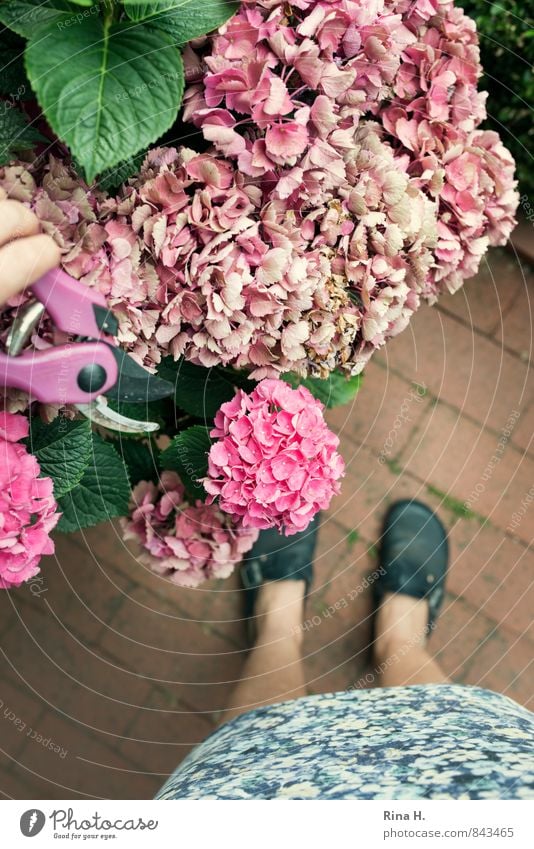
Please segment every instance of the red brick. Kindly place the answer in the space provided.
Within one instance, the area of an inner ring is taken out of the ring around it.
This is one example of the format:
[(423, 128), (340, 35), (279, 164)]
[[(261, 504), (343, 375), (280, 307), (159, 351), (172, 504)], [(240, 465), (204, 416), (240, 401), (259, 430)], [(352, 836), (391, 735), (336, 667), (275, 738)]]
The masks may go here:
[(481, 611), (486, 617), (520, 635), (529, 627), (532, 618), (534, 561), (534, 552), (516, 540), (509, 537), (501, 530), (486, 524), (482, 526), (470, 520), (459, 520), (453, 528), (451, 538), (456, 555), (451, 565), (448, 582), (451, 591), (469, 601)]
[(96, 737), (80, 733), (79, 727), (64, 718), (50, 713), (41, 719), (35, 731), (45, 739), (51, 739), (67, 753), (64, 757), (44, 747), (36, 740), (27, 738), (24, 750), (19, 758), (21, 767), (32, 771), (50, 784), (50, 792), (56, 794), (61, 798), (70, 798), (72, 793), (97, 798), (147, 798), (153, 785), (137, 768), (115, 749), (102, 744)]
[(534, 654), (534, 632), (532, 626), (521, 636), (501, 626), (493, 632), (477, 653), (466, 677), (466, 683), (487, 688), (506, 695), (531, 708), (534, 695), (534, 681), (531, 667)]
[(532, 275), (525, 275), (525, 269), (518, 266), (517, 278), (520, 283), (519, 291), (515, 297), (510, 308), (504, 315), (502, 323), (497, 328), (496, 337), (506, 348), (510, 348), (519, 355), (522, 360), (534, 362), (533, 337), (534, 313), (534, 289)]
[(138, 708), (146, 694), (147, 686), (143, 678), (121, 669), (119, 664), (102, 658), (93, 650), (79, 644), (59, 626), (52, 617), (39, 617), (31, 610), (29, 615), (24, 615), (19, 628), (10, 632), (2, 641), (2, 646), (21, 684), (51, 712), (65, 715), (78, 722), (82, 731), (86, 729), (100, 731), (106, 736), (121, 735), (127, 723), (135, 718)]
[(419, 388), (400, 378), (390, 370), (372, 360), (366, 369), (362, 387), (352, 404), (336, 408), (328, 412), (326, 417), (330, 426), (341, 438), (346, 437), (390, 458), (397, 456), (421, 418), (429, 400), (424, 395), (424, 388)]
[(532, 221), (528, 221), (526, 217), (522, 216), (520, 212), (518, 220), (518, 223), (512, 234), (509, 245), (510, 252), (516, 252), (526, 263), (534, 264), (534, 250), (533, 227)]
[(529, 404), (526, 404), (522, 409), (514, 427), (512, 438), (513, 443), (534, 456), (534, 401)]
[(460, 410), (463, 416), (468, 416), (485, 426), (499, 432), (506, 427), (511, 415), (529, 404), (534, 396), (534, 373), (530, 371), (527, 363), (523, 363), (496, 343), (470, 329), (437, 309), (422, 307), (414, 317), (408, 329), (390, 342), (380, 359), (405, 377), (426, 385), (431, 393)]
[(469, 671), (476, 662), (477, 656), (483, 645), (485, 640), (495, 627), (494, 623), (480, 612), (477, 608), (462, 598), (457, 598), (447, 593), (444, 602), (435, 630), (429, 638), (428, 647), (429, 651), (447, 675), (455, 682), (465, 683)]
[(65, 628), (85, 643), (98, 642), (99, 635), (116, 610), (122, 603), (124, 595), (131, 583), (120, 586), (102, 568), (78, 535), (63, 535), (57, 534), (55, 557), (44, 558), (41, 564), (42, 573), (45, 583), (45, 591), (38, 597), (32, 598), (32, 603), (35, 608), (50, 606)]
[(335, 652), (329, 653), (325, 651), (318, 655), (311, 656), (305, 659), (304, 664), (308, 694), (343, 692), (351, 687), (354, 681), (361, 677), (366, 666), (358, 664), (358, 656), (343, 657), (339, 658)]
[(466, 281), (461, 289), (453, 294), (445, 294), (440, 297), (436, 308), (453, 315), (482, 332), (489, 334), (495, 333), (501, 325), (503, 315), (521, 295), (521, 282), (522, 274), (520, 262), (511, 252), (497, 248), (489, 251), (482, 261), (479, 273), (473, 278)]
[(146, 706), (139, 713), (135, 722), (129, 731), (128, 738), (121, 742), (120, 751), (131, 761), (139, 765), (146, 777), (154, 780), (154, 793), (158, 788), (192, 748), (200, 743), (210, 734), (214, 727), (205, 715), (196, 713), (182, 704), (174, 704), (170, 706), (164, 694), (154, 690)]
[(106, 650), (111, 646), (110, 639), (116, 645), (115, 636), (137, 644), (141, 647), (147, 646), (161, 652), (179, 652), (184, 643), (191, 642), (200, 651), (210, 652), (216, 643), (216, 649), (229, 650), (235, 648), (235, 640), (229, 638), (235, 628), (235, 622), (213, 624), (206, 618), (201, 618), (195, 610), (175, 603), (174, 599), (167, 598), (163, 595), (156, 596), (141, 586), (133, 588), (124, 604), (117, 611), (103, 635), (99, 645)]
[(0, 750), (4, 751), (11, 757), (15, 759), (24, 746), (27, 729), (33, 725), (43, 711), (43, 703), (29, 691), (24, 691), (24, 685), (16, 686), (13, 682), (12, 671), (2, 658), (1, 666), (2, 675), (0, 679)]
[[(165, 686), (176, 697), (182, 699), (195, 708), (208, 712), (221, 710), (225, 707), (229, 692), (239, 676), (244, 654), (216, 631), (201, 622), (189, 620), (185, 617), (167, 618), (162, 622), (160, 617), (145, 611), (140, 611), (128, 618), (127, 609), (123, 609), (116, 630), (108, 629), (102, 640), (101, 651), (115, 659), (113, 663), (131, 674), (145, 677), (151, 685)], [(147, 641), (147, 633), (151, 639)]]
[(35, 792), (35, 787), (31, 782), (24, 781), (22, 776), (17, 772), (17, 765), (13, 766), (13, 762), (7, 757), (0, 753), (0, 797), (3, 799), (9, 799), (20, 800), (40, 798)]
[(404, 469), (396, 465), (394, 471), (386, 464), (381, 464), (376, 456), (370, 454), (363, 447), (359, 454), (359, 462), (349, 463), (343, 484), (344, 488), (341, 495), (333, 503), (329, 515), (349, 531), (355, 528), (366, 541), (378, 545), (383, 522), (384, 515), (391, 504), (398, 500), (406, 498), (422, 500), (439, 513), (445, 524), (449, 525), (457, 518), (442, 506), (440, 498), (429, 493), (425, 484), (411, 474), (413, 465), (406, 463)]
[[(522, 454), (509, 444), (499, 453), (498, 440), (494, 434), (482, 430), (455, 411), (442, 404), (437, 404), (432, 410), (424, 426), (403, 453), (401, 460), (413, 473), (429, 484), (463, 502), (467, 500), (473, 510), (489, 518), (492, 523), (504, 529), (508, 527), (514, 514), (521, 506), (521, 499), (526, 497), (534, 479), (534, 459)], [(514, 533), (529, 545), (534, 524), (527, 514)], [(493, 462), (493, 468), (488, 472), (488, 464)], [(500, 457), (500, 461), (492, 461), (493, 456)], [(476, 491), (479, 486), (485, 487), (482, 491)], [(488, 480), (481, 480), (487, 474)]]
[[(243, 601), (238, 567), (229, 578), (222, 580), (212, 580), (200, 586), (194, 598), (194, 604), (185, 604), (181, 598), (181, 608), (187, 611), (189, 617), (198, 619), (210, 627), (222, 632), (233, 642), (242, 645), (245, 631), (242, 620), (243, 610)], [(165, 603), (170, 600), (163, 585), (157, 592)]]

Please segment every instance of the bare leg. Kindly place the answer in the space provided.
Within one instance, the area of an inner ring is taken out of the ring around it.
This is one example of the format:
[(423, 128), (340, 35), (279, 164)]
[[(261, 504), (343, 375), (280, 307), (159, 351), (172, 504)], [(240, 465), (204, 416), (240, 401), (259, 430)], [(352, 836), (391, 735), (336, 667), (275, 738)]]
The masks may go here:
[(376, 666), (379, 671), (381, 686), (386, 687), (416, 684), (445, 683), (450, 681), (427, 650), (425, 631), (428, 619), (428, 603), (424, 600), (419, 600), (406, 595), (387, 593), (377, 613), (376, 628), (376, 637), (374, 649)]
[[(306, 696), (306, 686), (301, 657), (304, 585), (302, 581), (266, 582), (260, 587), (256, 607), (257, 640), (244, 666), (241, 679), (230, 696), (229, 705), (219, 721), (223, 723), (256, 707)], [(386, 687), (414, 684), (445, 683), (449, 680), (427, 650), (425, 633), (428, 617), (428, 603), (403, 594), (386, 594), (377, 613), (374, 653), (381, 686)]]
[(304, 586), (304, 581), (285, 580), (265, 583), (260, 587), (256, 604), (255, 621), (258, 634), (256, 642), (244, 666), (241, 679), (231, 695), (228, 707), (220, 721), (225, 722), (253, 708), (306, 695), (304, 671), (302, 665), (301, 656)]

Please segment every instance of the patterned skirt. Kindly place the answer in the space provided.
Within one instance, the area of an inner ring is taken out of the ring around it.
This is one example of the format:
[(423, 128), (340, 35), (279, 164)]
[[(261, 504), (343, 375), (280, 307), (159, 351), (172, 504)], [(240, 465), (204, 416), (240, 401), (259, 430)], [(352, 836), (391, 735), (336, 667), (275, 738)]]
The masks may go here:
[(505, 696), (482, 689), (451, 684), (434, 684), (314, 695), (252, 710), (221, 726), (187, 756), (158, 793), (157, 799), (500, 799), (534, 799), (534, 715)]

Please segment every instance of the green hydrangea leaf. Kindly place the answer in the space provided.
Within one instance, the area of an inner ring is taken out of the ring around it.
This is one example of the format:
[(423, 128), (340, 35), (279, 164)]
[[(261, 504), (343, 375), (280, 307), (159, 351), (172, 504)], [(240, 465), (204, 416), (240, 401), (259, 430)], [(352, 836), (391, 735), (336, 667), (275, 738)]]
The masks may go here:
[(38, 141), (45, 140), (39, 132), (29, 125), (27, 116), (17, 108), (5, 102), (0, 102), (0, 165), (6, 164), (19, 156), (20, 152), (32, 149)]
[[(0, 85), (0, 95), (9, 98), (12, 104), (34, 97), (24, 69), (24, 40), (20, 38), (14, 33), (4, 29), (0, 34), (0, 50), (1, 62)], [(3, 7), (0, 5), (0, 18)]]
[(207, 475), (208, 461), (208, 452), (211, 446), (208, 428), (199, 425), (195, 425), (179, 433), (173, 440), (171, 444), (160, 456), (160, 460), (162, 468), (175, 471), (179, 474), (189, 496), (195, 498), (205, 499), (206, 495), (203, 485), (197, 481)]
[(63, 514), (57, 526), (60, 532), (72, 532), (95, 525), (114, 517), (127, 514), (131, 489), (126, 465), (112, 444), (104, 440), (93, 432), (88, 464), (78, 484), (58, 500), (59, 508)]
[(157, 482), (159, 475), (159, 452), (154, 448), (153, 444), (149, 445), (143, 441), (129, 439), (131, 440), (121, 441), (118, 449), (124, 460), (128, 469), (129, 477), (131, 485), (134, 486), (141, 480), (145, 480)]
[(72, 421), (59, 416), (47, 425), (35, 416), (30, 423), (30, 432), (25, 442), (29, 451), (36, 456), (40, 466), (42, 476), (51, 477), (54, 483), (54, 496), (59, 498), (76, 486), (81, 479), (88, 465), (91, 448), (91, 428), (88, 419)]
[(300, 379), (291, 374), (282, 375), (284, 380), (294, 387), (301, 385), (305, 386), (311, 393), (329, 409), (352, 402), (360, 388), (363, 379), (363, 375), (357, 375), (350, 378), (339, 372), (332, 372), (327, 379), (312, 378)]
[(100, 190), (106, 192), (115, 192), (131, 177), (139, 172), (142, 163), (147, 153), (144, 151), (137, 155), (119, 163), (113, 167), (105, 170), (99, 176), (97, 185)]
[[(68, 27), (68, 21), (80, 12), (73, 5), (65, 0), (9, 0), (0, 4), (0, 22), (24, 38), (34, 37), (39, 26), (43, 24), (53, 23), (55, 25), (67, 22), (64, 32)], [(86, 5), (92, 5), (93, 0), (89, 1)]]
[(133, 0), (123, 0), (127, 14), (133, 21), (140, 21), (160, 28), (171, 36), (178, 45), (184, 45), (192, 39), (217, 29), (236, 12), (240, 3), (227, 0), (182, 0), (155, 0), (139, 4)]
[(235, 394), (235, 387), (231, 376), (216, 368), (210, 369), (194, 365), (184, 359), (175, 362), (172, 357), (167, 357), (162, 361), (157, 370), (158, 375), (173, 384), (175, 388), (175, 402), (178, 407), (185, 412), (196, 417), (208, 420), (212, 420), (222, 403), (231, 400)]
[(162, 31), (140, 24), (121, 22), (113, 24), (95, 16), (69, 27), (68, 36), (52, 23), (40, 28), (36, 37), (30, 40), (26, 49), (26, 68), (30, 81), (48, 121), (54, 131), (69, 147), (74, 157), (83, 167), (87, 181), (92, 182), (96, 175), (143, 150), (171, 126), (176, 117), (183, 93), (184, 79), (182, 58), (171, 37)]

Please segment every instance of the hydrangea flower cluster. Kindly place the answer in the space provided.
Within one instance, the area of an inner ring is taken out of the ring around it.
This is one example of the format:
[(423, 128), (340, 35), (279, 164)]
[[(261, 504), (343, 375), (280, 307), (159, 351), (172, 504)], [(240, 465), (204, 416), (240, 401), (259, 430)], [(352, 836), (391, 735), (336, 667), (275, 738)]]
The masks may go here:
[[(72, 176), (54, 159), (39, 182), (21, 164), (5, 168), (0, 183), (31, 204), (64, 250), (63, 266), (69, 273), (102, 290), (120, 321), (119, 341), (143, 363), (154, 367), (167, 352), (207, 367), (222, 364), (248, 369), (256, 380), (290, 371), (324, 377), (337, 366), (352, 374), (361, 371), (374, 350), (403, 329), (419, 302), (419, 291), (433, 263), (432, 248), (436, 240), (435, 206), (397, 164), (391, 148), (380, 140), (377, 124), (365, 123), (353, 131), (352, 145), (345, 155), (343, 184), (308, 209), (290, 208), (281, 200), (264, 203), (259, 187), (245, 179), (235, 165), (214, 154), (196, 154), (188, 149), (155, 149), (149, 153), (138, 176), (117, 197), (105, 199), (77, 183), (68, 200), (63, 186)], [(48, 335), (43, 331), (33, 344), (48, 344)], [(10, 314), (4, 314), (4, 330), (10, 325)]]
[(212, 500), (217, 497), (220, 508), (241, 522), (243, 528), (263, 529), (275, 527), (287, 536), (305, 529), (315, 514), (322, 509), (327, 509), (333, 495), (339, 492), (344, 463), (337, 451), (340, 439), (328, 429), (323, 416), (323, 406), (303, 385), (294, 390), (281, 380), (265, 379), (249, 395), (240, 389), (232, 400), (222, 405), (216, 416), (211, 436), (216, 439), (209, 452), (208, 476), (203, 483)]
[(352, 375), (362, 370), (372, 353), (404, 328), (423, 297), (432, 301), (443, 290), (453, 291), (476, 270), (488, 244), (504, 244), (512, 228), (518, 199), (513, 176), (513, 161), (496, 134), (477, 129), (485, 115), (484, 96), (476, 90), (481, 71), (475, 24), (450, 0), (298, 0), (290, 5), (280, 0), (245, 0), (236, 15), (214, 35), (186, 47), (185, 56), (190, 84), (185, 97), (184, 118), (198, 127), (211, 147), (201, 155), (187, 148), (151, 150), (138, 174), (112, 199), (82, 185), (64, 165), (54, 160), (35, 179), (22, 164), (0, 170), (0, 183), (15, 197), (27, 200), (62, 246), (66, 271), (103, 291), (120, 319), (120, 342), (142, 362), (153, 367), (165, 353), (208, 367), (219, 364), (245, 368), (258, 380), (290, 371), (323, 377), (337, 367)]
[[(479, 128), (485, 116), (485, 96), (476, 90), (481, 73), (476, 25), (451, 0), (243, 0), (235, 16), (211, 36), (196, 40), (183, 51), (190, 84), (185, 94), (183, 118), (203, 134), (203, 153), (185, 147), (151, 149), (139, 171), (112, 197), (84, 184), (68, 164), (51, 157), (0, 167), (0, 184), (10, 196), (29, 204), (62, 249), (62, 265), (72, 276), (100, 289), (119, 320), (119, 343), (141, 363), (153, 369), (167, 353), (205, 367), (234, 366), (261, 382), (249, 396), (241, 390), (216, 416), (206, 489), (212, 502), (188, 504), (179, 478), (166, 472), (159, 486), (143, 481), (134, 492), (136, 503), (125, 532), (142, 542), (145, 562), (177, 583), (194, 585), (209, 576), (223, 576), (251, 545), (258, 529), (275, 526), (287, 534), (302, 530), (338, 489), (343, 467), (335, 436), (326, 429), (321, 407), (303, 387), (294, 391), (275, 378), (288, 371), (301, 376), (327, 377), (334, 370), (357, 375), (377, 349), (404, 329), (421, 302), (455, 290), (476, 271), (488, 245), (504, 245), (512, 229), (518, 201), (512, 158), (496, 134)], [(18, 442), (24, 426), (5, 417), (1, 447), (15, 470), (15, 490), (4, 481), (0, 519), (8, 530), (0, 545), (0, 586), (22, 581), (36, 571), (39, 554), (51, 551), (48, 533), (57, 520), (50, 481), (38, 478), (38, 465)], [(16, 310), (28, 297), (22, 293), (0, 312), (0, 341), (4, 341)], [(36, 349), (61, 340), (45, 319), (30, 341)], [(4, 405), (13, 413), (27, 408), (25, 393), (9, 390)]]
[[(336, 188), (343, 179), (345, 152), (351, 143), (351, 131), (364, 117), (375, 116), (400, 160), (397, 167), (416, 177), (431, 199), (439, 200), (438, 217), (439, 238), (424, 294), (433, 299), (441, 290), (456, 290), (465, 278), (474, 274), (488, 244), (504, 244), (512, 230), (518, 199), (515, 189), (513, 160), (495, 134), (476, 131), (485, 116), (485, 94), (476, 91), (481, 71), (476, 24), (449, 0), (325, 0), (288, 3), (269, 0), (245, 0), (236, 16), (200, 47), (200, 56), (189, 50), (187, 56), (192, 84), (186, 94), (186, 116), (202, 130), (204, 137), (263, 186), (266, 196), (283, 198), (291, 207), (295, 195), (302, 204), (304, 188), (315, 202), (319, 193)], [(196, 75), (204, 60), (208, 72)]]
[(245, 0), (237, 14), (211, 38), (205, 41), (200, 55), (208, 71), (203, 73), (199, 57), (190, 48), (185, 55), (188, 80), (194, 81), (186, 94), (184, 117), (202, 129), (204, 137), (226, 156), (236, 158), (242, 172), (265, 181), (264, 190), (269, 196), (285, 199), (303, 185), (315, 192), (335, 188), (344, 171), (343, 156), (351, 144), (352, 131), (364, 113), (376, 113), (381, 102), (388, 97), (400, 65), (402, 50), (416, 41), (415, 35), (407, 28), (391, 0), (321, 0), (310, 2), (298, 0), (293, 3)]
[(54, 553), (54, 545), (49, 535), (60, 518), (54, 497), (52, 479), (40, 476), (40, 470), (38, 462), (19, 441), (29, 435), (28, 420), (23, 416), (0, 411), (0, 590), (15, 587), (35, 576), (39, 571), (38, 564), (41, 556)]
[(435, 266), (429, 275), (425, 294), (432, 301), (443, 291), (456, 291), (465, 279), (477, 273), (481, 258), (489, 245), (502, 245), (506, 243), (515, 223), (514, 217), (519, 198), (514, 177), (514, 161), (496, 133), (477, 129), (486, 116), (485, 104), (486, 94), (476, 90), (482, 72), (475, 22), (450, 0), (400, 0), (395, 7), (417, 39), (404, 49), (393, 87), (393, 96), (382, 104), (378, 116), (399, 157), (408, 163), (408, 173), (419, 178), (419, 184), (432, 197), (438, 199), (438, 241), (435, 252)]
[(157, 486), (150, 481), (140, 481), (132, 491), (132, 509), (130, 517), (121, 520), (124, 539), (136, 541), (144, 549), (138, 560), (150, 569), (180, 586), (194, 587), (211, 578), (227, 578), (257, 539), (258, 531), (253, 529), (236, 528), (230, 516), (224, 514), (214, 505), (208, 505), (199, 500), (192, 505), (185, 499), (183, 483), (175, 472), (163, 471)]

